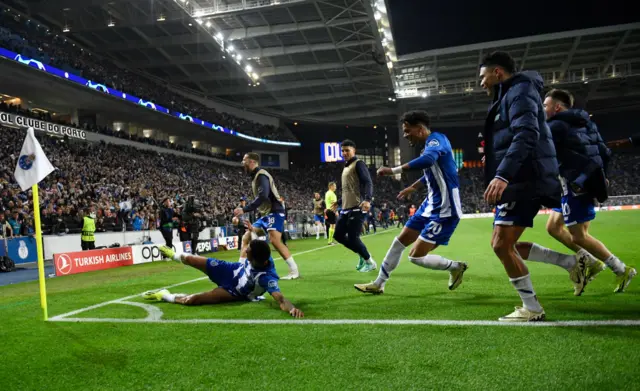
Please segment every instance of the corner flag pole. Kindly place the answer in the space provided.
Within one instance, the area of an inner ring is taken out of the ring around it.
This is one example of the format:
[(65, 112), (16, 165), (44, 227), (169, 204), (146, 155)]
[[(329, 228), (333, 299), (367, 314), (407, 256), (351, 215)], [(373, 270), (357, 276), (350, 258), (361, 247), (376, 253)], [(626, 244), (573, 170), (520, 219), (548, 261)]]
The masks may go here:
[(23, 192), (31, 187), (33, 196), (33, 208), (36, 244), (41, 306), (43, 310), (43, 317), (45, 321), (48, 320), (47, 302), (43, 254), (43, 250), (38, 189), (38, 183), (44, 179), (49, 174), (54, 171), (54, 168), (46, 156), (41, 146), (35, 136), (33, 127), (29, 127), (27, 131), (26, 137), (19, 156), (14, 174), (15, 179)]
[(37, 259), (40, 295), (41, 307), (43, 310), (43, 317), (45, 321), (48, 320), (48, 310), (46, 290), (45, 273), (43, 255), (42, 234), (41, 230), (40, 213), (38, 188), (38, 184), (32, 185), (34, 219), (36, 244), (37, 248)]

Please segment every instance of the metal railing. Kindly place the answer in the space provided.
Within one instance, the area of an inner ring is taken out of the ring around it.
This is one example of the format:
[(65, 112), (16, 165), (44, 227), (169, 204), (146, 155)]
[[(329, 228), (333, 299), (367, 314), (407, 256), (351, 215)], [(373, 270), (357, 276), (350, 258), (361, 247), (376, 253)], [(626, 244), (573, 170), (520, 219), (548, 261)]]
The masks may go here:
[(210, 7), (201, 7), (199, 8), (193, 7), (193, 12), (190, 14), (194, 17), (206, 17), (224, 13), (228, 13), (246, 10), (250, 10), (269, 7), (279, 5), (302, 2), (308, 0), (241, 0), (229, 3), (227, 1), (211, 0), (210, 1), (213, 5)]

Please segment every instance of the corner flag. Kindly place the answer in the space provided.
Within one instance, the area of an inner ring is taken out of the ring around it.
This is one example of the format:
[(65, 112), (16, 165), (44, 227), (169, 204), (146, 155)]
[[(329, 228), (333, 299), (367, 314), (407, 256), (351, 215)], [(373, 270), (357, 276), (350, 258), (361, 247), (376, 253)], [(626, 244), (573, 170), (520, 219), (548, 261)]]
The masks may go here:
[(35, 136), (33, 126), (27, 129), (27, 135), (23, 144), (18, 160), (14, 175), (17, 182), (20, 186), (22, 191), (32, 188), (35, 235), (37, 248), (38, 269), (41, 306), (43, 310), (43, 315), (45, 322), (48, 318), (47, 301), (44, 268), (40, 214), (38, 190), (38, 183), (41, 181), (54, 170), (54, 168), (44, 153), (41, 146)]
[(34, 130), (31, 126), (27, 131), (27, 135), (21, 149), (14, 175), (17, 182), (20, 186), (22, 191), (26, 191), (30, 187), (37, 184), (53, 171), (54, 168), (46, 156), (34, 133)]

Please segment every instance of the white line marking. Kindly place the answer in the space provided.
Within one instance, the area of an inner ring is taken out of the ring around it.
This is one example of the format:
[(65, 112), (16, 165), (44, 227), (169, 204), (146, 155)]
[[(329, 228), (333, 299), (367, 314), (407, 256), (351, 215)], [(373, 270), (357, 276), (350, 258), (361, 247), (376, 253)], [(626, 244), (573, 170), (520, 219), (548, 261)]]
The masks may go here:
[[(111, 304), (121, 303), (123, 301), (138, 297), (143, 293), (140, 293), (109, 301), (86, 307), (66, 313), (65, 313), (49, 318), (49, 321), (60, 321), (67, 317), (98, 308)], [(208, 277), (206, 276), (195, 279), (160, 288), (152, 289), (155, 290), (167, 289), (189, 284), (195, 282), (208, 279)], [(334, 248), (335, 246), (324, 245), (324, 246), (303, 251), (292, 255), (292, 256), (296, 256), (313, 252), (325, 249)], [(370, 237), (395, 231), (398, 228), (393, 228), (390, 230), (383, 231), (362, 237), (366, 239)], [(281, 260), (281, 257), (273, 259), (276, 260)]]
[[(142, 294), (140, 293), (105, 302), (83, 308), (73, 311), (55, 316), (48, 319), (51, 321), (55, 321), (74, 315), (94, 309), (95, 309), (111, 304), (117, 304), (123, 301), (138, 297)], [(167, 289), (196, 282), (208, 278), (206, 277), (201, 277), (199, 278), (175, 284), (161, 288), (156, 289)]]
[(142, 308), (147, 311), (148, 315), (144, 320), (151, 321), (161, 321), (163, 315), (163, 311), (159, 307), (149, 304), (137, 302), (123, 301), (119, 301), (113, 304), (122, 304), (134, 306)]
[(517, 327), (584, 327), (611, 326), (634, 327), (640, 326), (640, 320), (596, 320), (541, 322), (523, 322), (525, 323), (473, 320), (401, 320), (393, 319), (389, 320), (373, 319), (321, 319), (317, 320), (311, 319), (259, 319), (255, 320), (241, 319), (164, 319), (158, 320), (144, 319), (96, 318), (60, 318), (54, 320), (61, 322), (82, 322), (105, 323), (148, 323), (171, 324), (247, 324), (251, 325), (259, 324), (324, 325), (416, 325), (439, 326), (494, 326)]

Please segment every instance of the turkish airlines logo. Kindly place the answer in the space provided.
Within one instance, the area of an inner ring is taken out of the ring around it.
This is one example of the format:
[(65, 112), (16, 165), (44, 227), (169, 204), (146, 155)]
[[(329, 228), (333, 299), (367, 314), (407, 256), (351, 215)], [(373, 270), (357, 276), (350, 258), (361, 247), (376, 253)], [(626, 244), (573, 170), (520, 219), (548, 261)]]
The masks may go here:
[(70, 273), (72, 269), (72, 264), (71, 260), (69, 256), (65, 254), (60, 254), (56, 262), (56, 266), (58, 270), (62, 275), (66, 275)]

